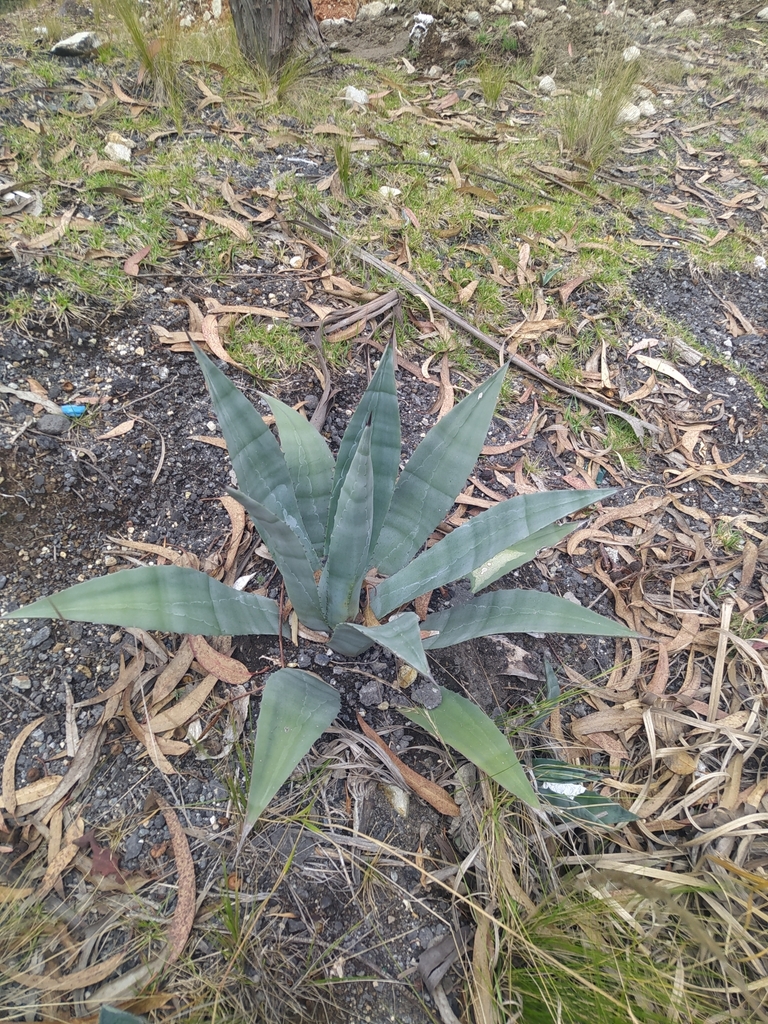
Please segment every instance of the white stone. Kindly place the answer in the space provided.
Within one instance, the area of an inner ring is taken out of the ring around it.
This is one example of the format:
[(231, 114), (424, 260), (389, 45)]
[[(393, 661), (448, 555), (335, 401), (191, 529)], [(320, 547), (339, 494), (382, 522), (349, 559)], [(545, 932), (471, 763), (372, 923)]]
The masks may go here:
[(756, 19), (760, 21), (768, 21), (768, 6), (760, 10), (756, 15)]
[(680, 27), (688, 27), (697, 23), (698, 19), (696, 14), (692, 9), (688, 8), (683, 11), (676, 16), (673, 21), (673, 25)]
[(341, 96), (345, 101), (351, 104), (357, 104), (364, 106), (368, 104), (369, 100), (369, 94), (364, 90), (355, 88), (354, 86), (348, 85)]
[(372, 0), (374, 1), (364, 5), (358, 10), (357, 17), (358, 20), (372, 20), (381, 17), (387, 9), (387, 5), (379, 0)]
[(555, 91), (557, 87), (553, 77), (546, 75), (539, 80), (538, 87), (539, 91), (545, 95), (552, 95)]
[(115, 142), (109, 142), (105, 144), (104, 152), (108, 159), (121, 162), (130, 163), (131, 157), (131, 149), (121, 143)]
[(616, 123), (619, 124), (634, 124), (640, 119), (641, 115), (639, 107), (631, 103), (626, 103), (618, 113)]
[(387, 198), (394, 198), (402, 194), (401, 190), (394, 187), (388, 186), (381, 186), (379, 189), (379, 193), (383, 196)]
[(414, 22), (410, 32), (409, 38), (412, 43), (418, 47), (426, 35), (429, 29), (434, 24), (434, 18), (431, 14), (417, 13), (414, 18)]
[(518, 31), (526, 31), (528, 27), (526, 23), (521, 20), (512, 23), (510, 27)]
[(636, 100), (644, 100), (651, 99), (654, 94), (651, 90), (646, 87), (641, 85), (637, 87), (636, 92)]
[(183, 29), (188, 29), (192, 27), (194, 23), (194, 19), (193, 16), (189, 14), (180, 19), (179, 26)]
[(443, 68), (439, 65), (435, 64), (430, 67), (427, 73), (427, 77), (435, 79), (441, 77), (443, 73)]
[(85, 56), (98, 50), (102, 44), (97, 35), (92, 32), (83, 31), (59, 41), (52, 46), (50, 52), (55, 55), (62, 56)]
[(764, 271), (767, 265), (765, 257), (759, 255), (754, 257), (753, 264), (756, 270), (760, 271)]
[(212, 0), (211, 5), (211, 13), (214, 20), (218, 20), (222, 14), (222, 0)]
[(641, 56), (641, 51), (637, 46), (632, 45), (624, 49), (622, 56), (624, 61), (628, 63), (638, 60)]
[(651, 117), (655, 115), (656, 111), (654, 104), (648, 100), (642, 100), (637, 105), (641, 117)]
[(465, 23), (471, 28), (477, 28), (481, 26), (482, 22), (481, 13), (475, 10), (465, 11), (464, 18)]
[(549, 17), (549, 13), (542, 8), (536, 7), (532, 7), (529, 13), (530, 20), (539, 21), (547, 20)]

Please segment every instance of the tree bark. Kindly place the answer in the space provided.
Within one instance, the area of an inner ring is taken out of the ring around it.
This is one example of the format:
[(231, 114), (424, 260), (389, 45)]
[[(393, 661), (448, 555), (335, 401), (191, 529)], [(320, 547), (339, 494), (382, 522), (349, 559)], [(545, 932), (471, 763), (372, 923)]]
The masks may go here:
[(294, 54), (326, 52), (312, 8), (310, 0), (230, 0), (230, 8), (240, 49), (245, 57), (270, 73), (278, 72)]

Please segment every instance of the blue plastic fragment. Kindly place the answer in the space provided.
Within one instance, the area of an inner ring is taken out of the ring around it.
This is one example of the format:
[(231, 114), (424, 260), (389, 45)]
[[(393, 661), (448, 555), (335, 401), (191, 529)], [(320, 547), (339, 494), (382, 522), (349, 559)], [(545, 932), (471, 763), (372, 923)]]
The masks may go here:
[(64, 415), (74, 418), (84, 415), (86, 411), (86, 405), (78, 405), (68, 404), (62, 406), (61, 410)]

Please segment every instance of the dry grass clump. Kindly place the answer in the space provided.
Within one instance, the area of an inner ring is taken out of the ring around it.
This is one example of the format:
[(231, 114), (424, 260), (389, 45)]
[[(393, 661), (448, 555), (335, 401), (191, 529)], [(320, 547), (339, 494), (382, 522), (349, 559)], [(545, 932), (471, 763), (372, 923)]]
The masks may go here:
[(622, 135), (622, 128), (618, 121), (619, 115), (631, 98), (632, 90), (641, 75), (639, 61), (625, 61), (620, 54), (608, 60), (588, 87), (573, 90), (569, 95), (561, 98), (556, 109), (556, 122), (564, 147), (575, 161), (595, 170), (602, 166), (616, 150)]

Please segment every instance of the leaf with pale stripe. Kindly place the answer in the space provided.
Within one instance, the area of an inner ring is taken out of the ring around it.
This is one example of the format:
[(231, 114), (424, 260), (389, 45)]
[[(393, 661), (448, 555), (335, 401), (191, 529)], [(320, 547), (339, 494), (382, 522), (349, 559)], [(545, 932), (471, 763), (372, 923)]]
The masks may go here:
[[(380, 618), (424, 593), (465, 577), (502, 551), (534, 535), (544, 527), (585, 506), (613, 494), (612, 489), (589, 491), (564, 490), (519, 496), (502, 501), (458, 528), (416, 558), (401, 570), (378, 585), (371, 599), (371, 606), (375, 615)], [(544, 542), (534, 551), (544, 547)]]
[(384, 575), (393, 575), (410, 561), (454, 503), (473, 468), (486, 437), (506, 370), (505, 365), (454, 408), (431, 429), (415, 450), (399, 478), (370, 563)]
[(319, 581), (319, 591), (326, 620), (331, 628), (358, 615), (361, 584), (367, 568), (371, 534), (374, 497), (374, 472), (371, 454), (371, 425), (367, 424), (362, 432), (339, 495), (328, 550), (328, 556)]
[(325, 630), (327, 626), (314, 574), (318, 560), (307, 539), (298, 528), (296, 522), (284, 522), (263, 505), (240, 491), (228, 487), (228, 492), (247, 510), (282, 576), (288, 595), (301, 622), (313, 630)]
[(370, 420), (371, 428), (371, 457), (374, 473), (371, 548), (375, 545), (391, 500), (401, 456), (401, 441), (400, 420), (394, 373), (395, 347), (391, 344), (384, 350), (379, 365), (350, 420), (339, 447), (330, 505), (326, 546), (328, 551), (331, 529), (335, 529), (336, 510), (340, 494), (364, 427)]
[(238, 488), (280, 518), (293, 517), (306, 534), (294, 492), (293, 483), (284, 458), (276, 439), (252, 404), (235, 386), (197, 347), (193, 347), (209, 389), (215, 413), (227, 443), (228, 452), (236, 475)]
[(532, 560), (544, 548), (553, 547), (577, 528), (581, 524), (577, 523), (553, 524), (545, 527), (523, 540), (499, 552), (488, 561), (469, 574), (471, 589), (473, 593), (483, 590), (501, 577)]
[(369, 627), (352, 623), (344, 623), (338, 626), (332, 635), (329, 646), (343, 655), (353, 657), (361, 653), (375, 642), (390, 651), (424, 676), (432, 678), (422, 643), (418, 618), (412, 611), (395, 617), (385, 624)]
[(228, 635), (275, 634), (279, 632), (278, 603), (268, 598), (235, 590), (194, 569), (174, 566), (147, 566), (122, 571), (81, 583), (6, 615), (10, 618), (47, 618), (80, 621), (204, 636)]
[(556, 633), (597, 636), (633, 637), (637, 634), (621, 624), (563, 598), (541, 592), (518, 590), (501, 590), (482, 594), (460, 606), (428, 615), (422, 624), (423, 631), (438, 631), (436, 635), (423, 640), (424, 649), (437, 649), (455, 645), (475, 638), (498, 633)]
[(499, 784), (532, 807), (537, 808), (541, 805), (510, 743), (493, 722), (475, 703), (441, 686), (442, 700), (439, 706), (430, 710), (418, 708), (400, 709), (407, 718), (458, 751)]
[(313, 548), (318, 556), (323, 555), (334, 467), (334, 460), (327, 443), (318, 430), (296, 411), (275, 398), (261, 393), (274, 415), (280, 438), (280, 443), (288, 470), (292, 480), (296, 499), (303, 523)]
[(262, 694), (255, 739), (251, 775), (241, 842), (252, 828), (277, 791), (308, 752), (312, 745), (333, 722), (340, 710), (340, 698), (337, 691), (313, 674), (297, 669), (284, 668), (271, 674)]

